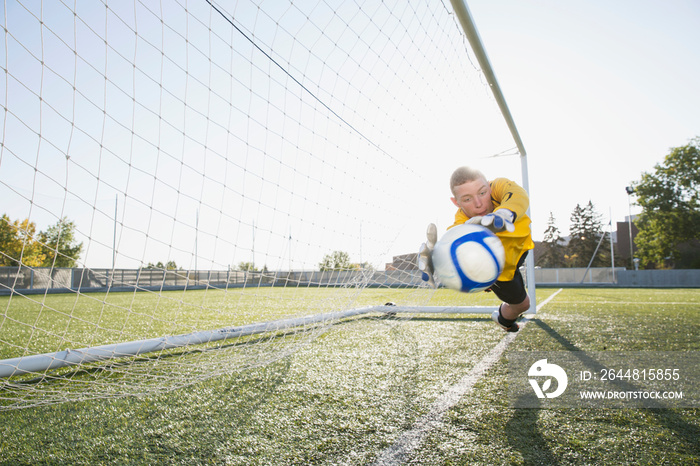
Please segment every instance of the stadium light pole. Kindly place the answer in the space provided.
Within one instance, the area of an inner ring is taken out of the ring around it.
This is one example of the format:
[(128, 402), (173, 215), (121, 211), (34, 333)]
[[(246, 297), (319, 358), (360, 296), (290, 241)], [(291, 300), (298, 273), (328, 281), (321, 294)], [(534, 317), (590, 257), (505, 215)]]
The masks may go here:
[[(521, 167), (523, 188), (530, 194), (526, 151), (516, 126), (487, 55), (473, 19), (465, 0), (451, 0), (454, 11), (471, 46), (498, 105), (520, 154)], [(534, 254), (529, 254), (526, 261), (528, 293), (531, 301), (531, 306), (528, 313), (534, 313), (536, 309), (536, 301), (534, 271)], [(529, 206), (526, 214), (531, 215)]]
[(628, 219), (630, 251), (630, 269), (634, 268), (633, 267), (633, 243), (632, 226), (631, 203), (631, 196), (635, 191), (634, 187), (627, 186), (625, 189), (628, 195), (628, 215), (629, 213)]

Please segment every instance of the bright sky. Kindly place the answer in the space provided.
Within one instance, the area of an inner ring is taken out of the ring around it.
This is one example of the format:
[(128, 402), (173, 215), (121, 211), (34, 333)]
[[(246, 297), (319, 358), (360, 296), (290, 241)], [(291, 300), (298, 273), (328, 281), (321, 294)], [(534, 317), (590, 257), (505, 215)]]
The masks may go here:
[[(567, 234), (570, 215), (577, 203), (584, 204), (591, 200), (606, 221), (611, 210), (613, 222), (622, 221), (628, 214), (628, 197), (624, 188), (662, 161), (670, 148), (685, 145), (692, 138), (700, 135), (700, 2), (693, 0), (597, 0), (575, 1), (545, 0), (470, 0), (468, 5), (527, 151), (535, 239), (541, 239), (549, 213), (553, 213), (562, 233)], [(640, 209), (632, 205), (632, 215)]]
[[(75, 222), (86, 247), (82, 259), (89, 267), (110, 267), (116, 245), (116, 266), (133, 268), (152, 262), (175, 260), (180, 267), (222, 269), (246, 260), (274, 269), (315, 268), (323, 254), (336, 250), (349, 251), (352, 262), (369, 261), (379, 269), (395, 255), (413, 252), (424, 239), (425, 224), (434, 221), (443, 232), (455, 215), (447, 183), (453, 168), (467, 164), (482, 168), (488, 177), (506, 176), (520, 181), (520, 161), (517, 155), (487, 158), (515, 147), (484, 83), (465, 78), (474, 72), (446, 1), (364, 2), (361, 9), (351, 2), (235, 2), (220, 16), (204, 0), (187, 3), (187, 15), (181, 1), (121, 2), (36, 3), (7, 0), (0, 57), (4, 112), (0, 172), (0, 211), (14, 220), (31, 219), (41, 231), (64, 215)], [(700, 94), (696, 82), (700, 72), (700, 3), (693, 1), (588, 0), (584, 2), (502, 0), (472, 0), (468, 5), (527, 150), (534, 238), (540, 240), (552, 211), (563, 235), (568, 233), (569, 217), (576, 205), (592, 201), (605, 220), (622, 221), (629, 211), (625, 187), (658, 164), (670, 150), (700, 134)]]

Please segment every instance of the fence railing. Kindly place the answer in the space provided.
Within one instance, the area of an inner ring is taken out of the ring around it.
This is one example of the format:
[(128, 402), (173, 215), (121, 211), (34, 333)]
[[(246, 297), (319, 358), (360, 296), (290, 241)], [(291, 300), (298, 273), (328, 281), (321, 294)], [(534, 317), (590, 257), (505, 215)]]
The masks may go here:
[(620, 273), (624, 272), (625, 268), (615, 268), (613, 273), (613, 268), (535, 268), (535, 280), (537, 284), (591, 284), (616, 283)]
[(236, 270), (174, 270), (152, 269), (99, 269), (77, 268), (34, 268), (22, 266), (18, 267), (0, 267), (0, 294), (9, 294), (13, 290), (20, 292), (37, 292), (44, 291), (57, 292), (138, 289), (144, 290), (197, 288), (212, 287), (216, 288), (274, 286), (315, 286), (320, 287), (353, 286), (414, 287), (422, 283), (418, 271), (397, 270), (384, 272), (370, 271), (276, 271), (251, 272)]
[[(21, 293), (94, 291), (103, 290), (163, 290), (214, 287), (219, 288), (273, 286), (347, 287), (354, 286), (387, 287), (391, 288), (416, 287), (423, 283), (417, 270), (364, 271), (275, 271), (249, 272), (237, 270), (195, 270), (130, 269), (35, 268), (22, 267), (0, 267), (0, 295), (8, 295), (14, 290)], [(539, 268), (534, 271), (537, 286), (600, 285), (627, 287), (700, 287), (700, 270), (648, 270), (632, 271), (621, 268), (569, 268), (549, 269)]]
[(537, 268), (535, 272), (535, 281), (538, 286), (566, 286), (576, 285), (585, 286), (604, 285), (622, 287), (631, 287), (650, 288), (659, 287), (700, 288), (700, 270), (692, 269), (680, 270), (628, 270), (624, 268), (596, 268), (561, 268), (555, 269)]

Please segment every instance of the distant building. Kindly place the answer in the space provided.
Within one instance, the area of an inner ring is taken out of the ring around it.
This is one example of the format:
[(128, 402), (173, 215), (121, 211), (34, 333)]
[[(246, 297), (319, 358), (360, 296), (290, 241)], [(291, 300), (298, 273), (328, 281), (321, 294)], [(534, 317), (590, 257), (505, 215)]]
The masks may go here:
[(385, 269), (386, 271), (401, 270), (403, 271), (418, 270), (417, 265), (417, 253), (412, 253), (410, 254), (406, 254), (395, 256), (394, 255), (392, 263), (386, 263)]
[(616, 254), (622, 259), (629, 263), (630, 259), (630, 224), (632, 231), (632, 243), (633, 253), (636, 252), (636, 248), (634, 244), (634, 238), (638, 235), (638, 230), (634, 222), (636, 216), (632, 216), (632, 220), (631, 224), (627, 216), (625, 222), (617, 222), (617, 241)]

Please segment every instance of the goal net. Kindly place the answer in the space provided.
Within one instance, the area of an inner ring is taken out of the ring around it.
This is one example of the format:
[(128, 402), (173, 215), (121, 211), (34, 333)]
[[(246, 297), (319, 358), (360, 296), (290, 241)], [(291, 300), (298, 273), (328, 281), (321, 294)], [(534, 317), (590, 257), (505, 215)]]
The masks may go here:
[(383, 317), (387, 302), (409, 307), (426, 305), (434, 294), (422, 281), (413, 263), (427, 224), (434, 221), (443, 232), (454, 215), (448, 184), (449, 174), (459, 165), (476, 164), (488, 175), (520, 178), (519, 163), (492, 156), (517, 153), (513, 140), (449, 2), (417, 0), (338, 2), (132, 0), (80, 2), (5, 0), (0, 65), (2, 143), (0, 147), (0, 376), (0, 410), (106, 396), (138, 395), (178, 387), (280, 358), (339, 320), (361, 315)]

